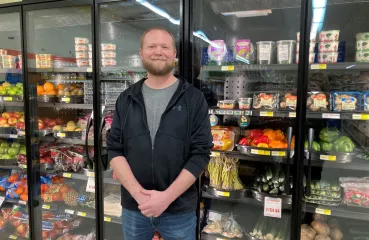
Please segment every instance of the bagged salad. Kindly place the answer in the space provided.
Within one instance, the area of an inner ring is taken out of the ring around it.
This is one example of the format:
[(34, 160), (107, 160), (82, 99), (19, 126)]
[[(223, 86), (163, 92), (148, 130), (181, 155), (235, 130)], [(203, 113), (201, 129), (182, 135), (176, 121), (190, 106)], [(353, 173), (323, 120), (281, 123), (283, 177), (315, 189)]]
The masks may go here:
[(332, 110), (337, 112), (346, 111), (361, 111), (361, 102), (362, 94), (358, 92), (333, 92), (332, 95)]

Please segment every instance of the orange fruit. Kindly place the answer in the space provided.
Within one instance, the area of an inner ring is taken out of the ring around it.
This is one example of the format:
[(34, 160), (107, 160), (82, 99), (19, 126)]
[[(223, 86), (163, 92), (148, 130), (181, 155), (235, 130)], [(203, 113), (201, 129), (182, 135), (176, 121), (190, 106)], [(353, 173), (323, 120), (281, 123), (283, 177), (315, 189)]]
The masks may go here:
[(47, 82), (44, 84), (44, 88), (45, 92), (48, 92), (55, 91), (55, 88), (53, 84), (49, 82)]
[(59, 84), (56, 86), (57, 90), (64, 90), (66, 87), (66, 85), (64, 84)]
[(40, 93), (44, 92), (44, 90), (43, 86), (39, 86), (38, 84), (37, 89), (37, 94), (42, 94)]
[(18, 186), (18, 187), (15, 191), (15, 192), (17, 195), (21, 195), (24, 191), (24, 187), (22, 186)]
[(45, 94), (48, 95), (57, 95), (56, 91), (53, 90), (53, 91), (46, 92)]
[(24, 193), (20, 195), (20, 199), (24, 201), (28, 201), (28, 195)]
[(64, 185), (60, 188), (59, 192), (63, 193), (67, 193), (69, 189), (68, 188), (68, 187)]

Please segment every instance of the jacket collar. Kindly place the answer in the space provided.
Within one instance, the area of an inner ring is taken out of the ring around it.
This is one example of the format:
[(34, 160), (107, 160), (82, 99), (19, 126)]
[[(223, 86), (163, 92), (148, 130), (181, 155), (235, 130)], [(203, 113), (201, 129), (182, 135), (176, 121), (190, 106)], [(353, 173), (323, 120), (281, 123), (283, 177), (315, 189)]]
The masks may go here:
[[(147, 78), (144, 78), (139, 81), (131, 86), (131, 91), (130, 89), (129, 95), (133, 97), (137, 96), (137, 95), (142, 93), (142, 86)], [(187, 81), (180, 77), (176, 75), (175, 76), (179, 81), (179, 85), (176, 92), (180, 92), (178, 93), (181, 94), (186, 91), (189, 87), (190, 85)]]

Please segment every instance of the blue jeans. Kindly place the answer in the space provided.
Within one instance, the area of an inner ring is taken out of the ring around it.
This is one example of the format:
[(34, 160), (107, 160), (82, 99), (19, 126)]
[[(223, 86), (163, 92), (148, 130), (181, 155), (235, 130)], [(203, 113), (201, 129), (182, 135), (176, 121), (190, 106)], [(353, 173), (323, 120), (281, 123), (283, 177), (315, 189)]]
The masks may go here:
[(122, 220), (124, 240), (152, 240), (155, 229), (159, 232), (164, 240), (196, 240), (196, 213), (194, 212), (178, 214), (172, 214), (164, 213), (156, 218), (149, 218), (145, 216), (139, 211), (134, 211), (123, 209), (122, 212)]

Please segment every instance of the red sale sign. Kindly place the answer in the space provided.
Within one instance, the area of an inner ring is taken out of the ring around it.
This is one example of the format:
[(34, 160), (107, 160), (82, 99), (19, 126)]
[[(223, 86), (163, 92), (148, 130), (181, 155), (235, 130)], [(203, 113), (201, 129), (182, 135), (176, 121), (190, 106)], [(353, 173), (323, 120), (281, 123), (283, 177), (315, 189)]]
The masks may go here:
[(277, 198), (265, 197), (264, 202), (264, 216), (268, 217), (281, 218), (282, 204), (282, 200), (281, 198)]

